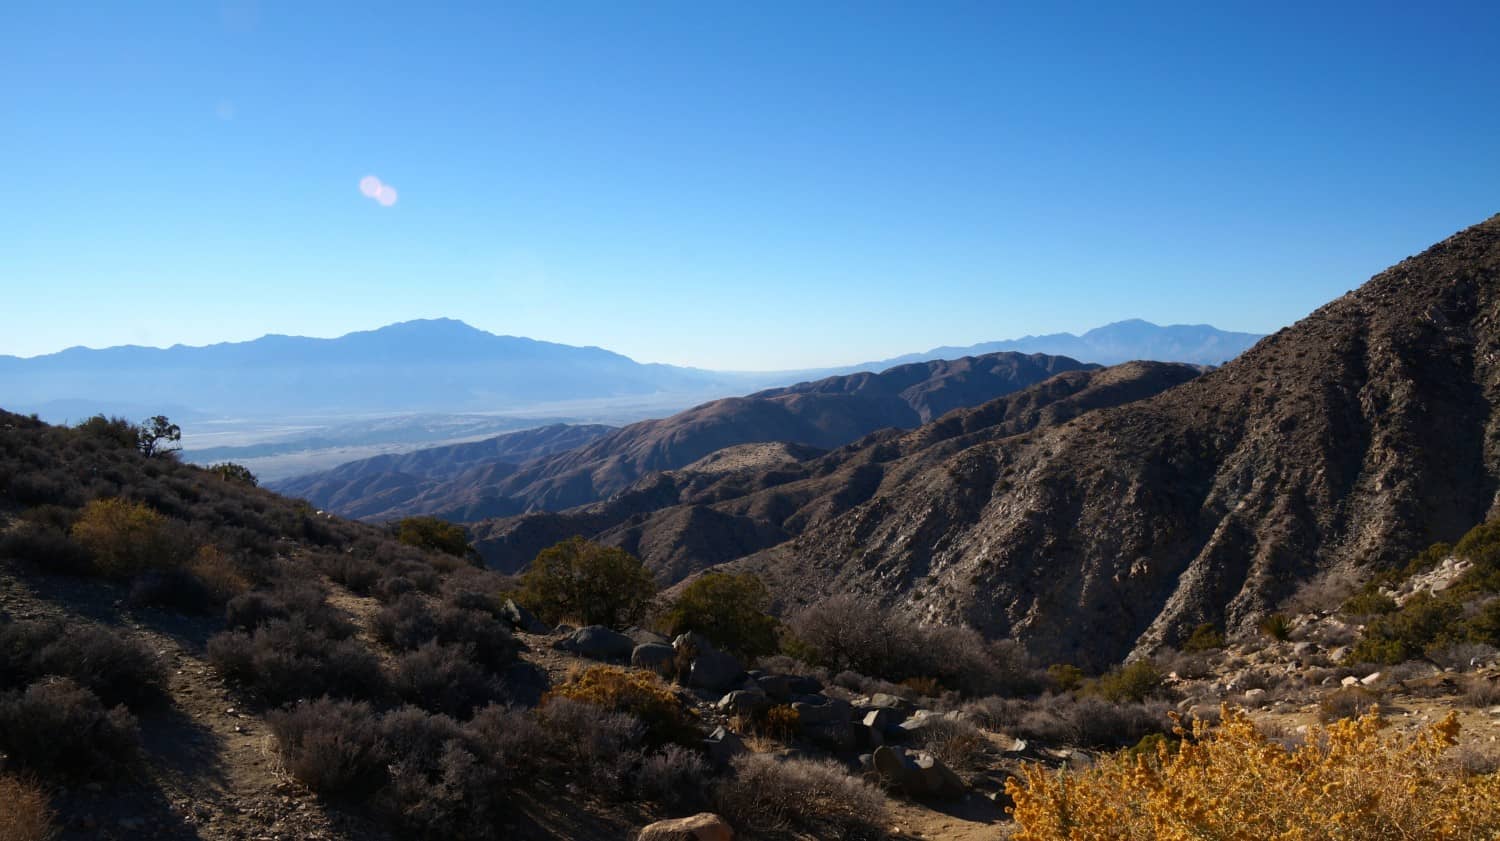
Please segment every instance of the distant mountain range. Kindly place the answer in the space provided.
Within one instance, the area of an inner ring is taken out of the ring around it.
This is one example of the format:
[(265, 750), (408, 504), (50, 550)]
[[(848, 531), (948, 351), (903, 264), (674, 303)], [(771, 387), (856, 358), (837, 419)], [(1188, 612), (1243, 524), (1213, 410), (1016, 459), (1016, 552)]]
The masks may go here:
[(1258, 334), (1224, 331), (1206, 324), (1161, 326), (1139, 319), (1128, 319), (1090, 330), (1081, 335), (1058, 333), (987, 342), (963, 347), (947, 346), (853, 366), (850, 370), (878, 370), (896, 365), (939, 359), (951, 359), (1004, 351), (1058, 355), (1104, 365), (1112, 365), (1135, 360), (1163, 361), (1216, 366), (1232, 360), (1265, 336)]
[(146, 406), (173, 406), (199, 413), (263, 417), (323, 413), (382, 412), (390, 413), (486, 410), (561, 401), (674, 392), (735, 392), (741, 382), (730, 375), (668, 365), (644, 364), (598, 347), (580, 347), (487, 333), (455, 320), (437, 319), (406, 322), (329, 339), (269, 335), (252, 341), (196, 347), (155, 348), (126, 346), (97, 350), (79, 347), (31, 359), (0, 355), (0, 392), (11, 406), (52, 415), (65, 410), (74, 421), (94, 411), (137, 411)]
[(1053, 355), (1106, 365), (1135, 358), (1217, 365), (1239, 354), (1260, 337), (1201, 325), (1158, 326), (1137, 320), (1119, 322), (1076, 336), (1064, 333), (985, 343), (964, 348), (949, 347), (851, 366), (795, 372), (721, 372), (659, 364), (644, 364), (602, 348), (573, 346), (489, 333), (452, 319), (410, 321), (330, 339), (270, 335), (251, 341), (204, 346), (76, 348), (37, 357), (0, 356), (0, 391), (9, 405), (56, 421), (77, 420), (99, 411), (135, 417), (165, 411), (176, 419), (504, 411), (569, 402), (639, 399), (644, 396), (680, 396), (674, 407), (794, 381), (862, 371), (878, 372), (904, 364), (1008, 351)]
[[(1065, 357), (1000, 353), (949, 361), (934, 361), (894, 367), (878, 374), (862, 372), (713, 401), (663, 419), (642, 421), (608, 433), (573, 449), (524, 463), (497, 453), (481, 462), (461, 459), (457, 454), (475, 452), (478, 444), (433, 448), (397, 458), (364, 459), (329, 471), (272, 484), (279, 492), (306, 497), (312, 504), (346, 515), (379, 519), (416, 514), (434, 514), (462, 521), (539, 510), (556, 510), (596, 501), (626, 488), (649, 473), (685, 466), (729, 446), (782, 441), (814, 452), (841, 446), (881, 428), (913, 428), (953, 409), (981, 403), (1041, 381), (1063, 371), (1097, 368)], [(436, 468), (419, 474), (399, 466), (419, 460)], [(511, 434), (490, 442), (511, 441)]]

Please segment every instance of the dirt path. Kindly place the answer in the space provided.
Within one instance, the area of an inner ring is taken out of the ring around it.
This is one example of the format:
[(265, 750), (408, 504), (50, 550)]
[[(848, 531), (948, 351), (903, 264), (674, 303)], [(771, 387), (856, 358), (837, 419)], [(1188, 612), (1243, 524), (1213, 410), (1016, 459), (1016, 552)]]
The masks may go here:
[(57, 790), (53, 806), (66, 817), (63, 839), (177, 838), (234, 841), (283, 841), (345, 837), (378, 838), (383, 835), (367, 826), (350, 827), (348, 817), (326, 813), (317, 799), (286, 778), (268, 747), (269, 735), (259, 717), (244, 712), (204, 657), (204, 644), (219, 623), (208, 618), (176, 616), (153, 610), (127, 611), (120, 606), (121, 590), (99, 581), (34, 576), (12, 566), (0, 564), (0, 609), (16, 619), (58, 619), (71, 624), (89, 620), (143, 644), (158, 655), (167, 675), (171, 701), (138, 712), (144, 757), (141, 767), (133, 777), (108, 785), (92, 784)]

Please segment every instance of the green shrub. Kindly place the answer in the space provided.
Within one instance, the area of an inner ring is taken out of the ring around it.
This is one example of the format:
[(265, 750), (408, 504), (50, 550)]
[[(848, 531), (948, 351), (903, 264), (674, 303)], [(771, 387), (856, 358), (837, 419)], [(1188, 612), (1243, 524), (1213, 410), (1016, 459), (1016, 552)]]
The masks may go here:
[(1225, 640), (1223, 633), (1212, 623), (1203, 623), (1196, 627), (1190, 636), (1183, 642), (1181, 649), (1185, 652), (1198, 652), (1224, 648)]
[(1081, 688), (1085, 681), (1085, 673), (1079, 668), (1071, 664), (1059, 663), (1047, 667), (1047, 676), (1055, 688), (1059, 691), (1066, 692)]
[(699, 632), (721, 647), (749, 659), (775, 653), (778, 647), (777, 634), (778, 622), (766, 613), (770, 603), (770, 596), (763, 584), (753, 574), (707, 573), (689, 584), (667, 610), (662, 620), (669, 634), (673, 636), (690, 631)]
[(439, 552), (462, 558), (469, 556), (471, 549), (467, 533), (462, 526), (432, 516), (417, 516), (401, 519), (396, 526), (396, 535), (399, 542), (424, 550)]
[(1141, 659), (1117, 668), (1098, 678), (1086, 687), (1088, 691), (1114, 703), (1129, 702), (1139, 702), (1159, 693), (1163, 685), (1163, 675), (1153, 662), (1147, 659)]
[(639, 620), (656, 592), (655, 583), (650, 573), (639, 560), (625, 550), (606, 546), (576, 536), (540, 552), (521, 579), (521, 601), (548, 623), (556, 624), (565, 620), (623, 628)]
[(1376, 590), (1367, 589), (1350, 597), (1340, 609), (1344, 613), (1353, 616), (1372, 616), (1388, 614), (1396, 611), (1398, 607), (1394, 599)]
[(258, 486), (258, 479), (250, 470), (242, 465), (231, 462), (225, 462), (212, 465), (207, 468), (209, 472), (228, 482), (233, 482), (253, 487)]

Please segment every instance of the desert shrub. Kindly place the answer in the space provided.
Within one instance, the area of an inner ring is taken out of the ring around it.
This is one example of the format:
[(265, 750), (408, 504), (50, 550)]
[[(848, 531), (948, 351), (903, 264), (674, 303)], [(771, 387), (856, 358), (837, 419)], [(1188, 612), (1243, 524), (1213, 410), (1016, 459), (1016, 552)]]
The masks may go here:
[(29, 564), (43, 571), (56, 574), (84, 575), (92, 572), (92, 559), (86, 549), (62, 530), (34, 523), (23, 523), (0, 537), (0, 557), (12, 558)]
[(1500, 706), (1500, 681), (1493, 677), (1473, 676), (1466, 680), (1463, 685), (1463, 699), (1466, 704), (1474, 707), (1485, 708)]
[(746, 659), (774, 653), (778, 649), (777, 621), (767, 613), (770, 606), (770, 594), (755, 575), (711, 572), (699, 577), (685, 587), (664, 613), (662, 621), (669, 635), (674, 636), (691, 631), (701, 633), (719, 646)]
[(1319, 716), (1325, 722), (1367, 716), (1375, 710), (1380, 700), (1378, 693), (1361, 686), (1345, 686), (1324, 695), (1318, 702)]
[(1212, 623), (1204, 623), (1197, 626), (1181, 646), (1181, 650), (1185, 652), (1200, 652), (1224, 648), (1225, 639), (1221, 630)]
[(12, 621), (0, 614), (0, 688), (18, 688), (49, 675), (69, 678), (98, 695), (104, 703), (140, 706), (157, 701), (164, 695), (166, 676), (160, 660), (149, 648), (114, 631), (91, 624), (65, 624), (59, 621)]
[(377, 613), (370, 625), (376, 638), (398, 650), (411, 650), (431, 641), (469, 646), (472, 657), (490, 668), (500, 668), (514, 660), (519, 646), (509, 628), (490, 613), (443, 605), (434, 610), (422, 596), (407, 594)]
[(793, 831), (819, 838), (842, 839), (871, 839), (884, 837), (887, 807), (884, 794), (874, 787), (849, 775), (841, 765), (829, 760), (798, 758), (779, 759), (769, 754), (745, 754), (733, 760), (731, 776), (719, 782), (713, 794), (717, 810), (736, 826), (753, 827), (762, 832)]
[(86, 505), (72, 528), (72, 537), (89, 552), (96, 570), (105, 576), (126, 578), (147, 570), (167, 568), (181, 565), (190, 557), (191, 545), (181, 527), (146, 505), (118, 498), (95, 499)]
[(207, 472), (227, 482), (232, 482), (251, 487), (258, 486), (258, 479), (250, 470), (242, 465), (231, 462), (212, 464), (206, 468)]
[(1500, 778), (1465, 776), (1444, 755), (1456, 741), (1457, 725), (1451, 716), (1403, 744), (1382, 735), (1381, 723), (1373, 716), (1336, 723), (1289, 750), (1260, 733), (1246, 713), (1230, 710), (1216, 729), (1197, 723), (1175, 754), (1161, 750), (1157, 761), (1143, 763), (1124, 755), (1103, 760), (1084, 772), (1058, 774), (1038, 765), (1023, 766), (1021, 778), (1007, 783), (1017, 825), (1016, 841), (1056, 841), (1063, 838), (1160, 839), (1170, 841), (1203, 838), (1303, 838), (1312, 841), (1400, 838), (1427, 840), (1490, 837), (1500, 830)]
[(961, 719), (940, 717), (924, 723), (917, 741), (920, 746), (955, 771), (965, 772), (978, 770), (984, 765), (990, 745), (988, 738), (974, 725)]
[(313, 629), (332, 639), (346, 639), (354, 633), (355, 626), (344, 614), (326, 601), (326, 591), (311, 582), (282, 578), (272, 591), (249, 591), (230, 599), (225, 608), (225, 620), (228, 628), (250, 631), (277, 620), (287, 621), (295, 619), (308, 628)]
[[(525, 780), (534, 772), (539, 759), (548, 750), (549, 736), (536, 718), (525, 710), (497, 705), (481, 709), (463, 726), (465, 739), (477, 756), (484, 761), (496, 783), (502, 784)], [(566, 718), (566, 714), (560, 714), (559, 720)]]
[(546, 751), (575, 773), (596, 785), (617, 784), (639, 757), (636, 748), (642, 741), (644, 729), (640, 721), (628, 713), (614, 711), (597, 704), (564, 697), (552, 697), (535, 711), (536, 719), (546, 737)]
[(1147, 659), (1140, 659), (1116, 668), (1094, 680), (1085, 687), (1087, 691), (1112, 702), (1140, 702), (1163, 691), (1164, 676), (1154, 663)]
[(207, 657), (222, 676), (248, 694), (273, 705), (326, 695), (353, 699), (383, 697), (388, 690), (379, 662), (364, 646), (353, 640), (333, 640), (320, 631), (310, 628), (298, 617), (289, 621), (275, 620), (251, 632), (229, 631), (212, 636), (207, 643)]
[(74, 428), (82, 436), (117, 449), (133, 450), (137, 445), (138, 430), (135, 424), (123, 418), (117, 417), (107, 417), (102, 414), (97, 414), (77, 424)]
[(547, 622), (554, 624), (567, 620), (586, 625), (600, 624), (615, 628), (623, 628), (639, 620), (656, 592), (656, 585), (650, 573), (639, 560), (623, 549), (607, 547), (576, 536), (540, 552), (522, 578), (520, 600)]
[(302, 703), (288, 710), (274, 711), (267, 716), (267, 724), (276, 740), (283, 765), (292, 776), (320, 794), (351, 797), (368, 796), (385, 781), (385, 748), (380, 726), (368, 704), (322, 698)]
[(1159, 665), (1160, 670), (1169, 674), (1176, 674), (1179, 678), (1193, 680), (1209, 677), (1213, 672), (1212, 666), (1208, 653), (1196, 652), (1163, 650), (1157, 653), (1154, 658)]
[(475, 709), (505, 699), (505, 690), (502, 682), (473, 663), (468, 646), (442, 645), (434, 641), (401, 655), (396, 661), (391, 687), (402, 700), (432, 712), (442, 713), (459, 718), (467, 718)]
[(467, 557), (471, 551), (467, 534), (462, 526), (432, 516), (415, 516), (402, 519), (395, 526), (397, 539), (400, 543), (424, 550), (439, 552), (461, 558)]
[(644, 758), (633, 776), (636, 792), (645, 800), (659, 804), (672, 813), (680, 814), (698, 811), (707, 805), (711, 770), (707, 762), (698, 752), (676, 745), (670, 744)]
[(801, 726), (800, 715), (796, 709), (790, 705), (784, 704), (779, 704), (768, 707), (756, 723), (757, 731), (767, 736), (787, 743), (800, 732)]
[(38, 783), (8, 774), (0, 774), (0, 803), (6, 806), (0, 812), (0, 841), (50, 841), (58, 835), (58, 829), (54, 822), (55, 814), (50, 806), (47, 792)]
[(0, 694), (0, 753), (7, 755), (10, 766), (48, 776), (68, 778), (93, 778), (114, 776), (130, 766), (139, 754), (139, 738), (135, 719), (122, 705), (107, 709), (94, 693), (67, 678), (50, 678), (21, 691)]
[(215, 606), (224, 604), (230, 599), (250, 589), (250, 582), (232, 555), (212, 543), (199, 546), (192, 560), (188, 563), (187, 572), (199, 581)]
[(185, 569), (147, 570), (133, 581), (125, 602), (133, 608), (155, 607), (185, 614), (199, 614), (211, 611), (218, 602), (203, 581)]
[(381, 571), (376, 565), (366, 559), (344, 554), (324, 554), (317, 557), (317, 565), (332, 580), (342, 585), (351, 591), (362, 595), (371, 593), (381, 577)]
[(1098, 748), (1124, 747), (1151, 733), (1167, 731), (1172, 726), (1168, 714), (1170, 707), (1163, 702), (1128, 702), (1112, 703), (1101, 698), (1085, 696), (1059, 706), (1056, 712), (1060, 714), (1069, 743)]
[(987, 642), (974, 629), (921, 626), (899, 614), (888, 611), (872, 600), (852, 595), (839, 595), (799, 611), (788, 620), (791, 632), (786, 653), (836, 671), (849, 670), (894, 681), (916, 678), (936, 678), (942, 685), (971, 695), (1028, 693), (1041, 688), (1023, 648), (1011, 641)]
[(651, 741), (661, 743), (677, 740), (690, 740), (695, 732), (684, 705), (671, 688), (650, 671), (600, 665), (590, 667), (573, 675), (549, 693), (549, 698), (563, 698), (592, 704), (617, 712), (627, 713), (642, 722)]
[(1292, 630), (1291, 621), (1288, 617), (1280, 613), (1273, 613), (1263, 618), (1256, 627), (1267, 637), (1276, 641), (1286, 641), (1290, 639)]

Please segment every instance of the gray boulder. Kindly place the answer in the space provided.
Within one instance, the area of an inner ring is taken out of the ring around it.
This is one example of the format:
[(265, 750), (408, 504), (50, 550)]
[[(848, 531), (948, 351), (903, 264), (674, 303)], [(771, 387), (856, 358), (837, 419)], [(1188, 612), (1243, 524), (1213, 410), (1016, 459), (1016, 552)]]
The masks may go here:
[(711, 762), (717, 767), (726, 767), (733, 758), (747, 752), (747, 748), (740, 737), (723, 726), (719, 726), (702, 740), (703, 747)]
[(603, 626), (595, 625), (578, 629), (556, 644), (557, 648), (597, 660), (624, 660), (632, 656), (635, 645), (634, 641), (629, 637)]
[(852, 708), (848, 702), (819, 695), (801, 696), (791, 706), (797, 711), (800, 723), (804, 725), (834, 722), (848, 725), (852, 717)]
[(514, 628), (531, 634), (546, 634), (553, 630), (528, 610), (518, 604), (512, 599), (506, 599), (501, 608), (501, 617)]
[(654, 642), (647, 642), (635, 646), (630, 655), (630, 664), (634, 667), (653, 671), (665, 677), (675, 669), (676, 653), (670, 644)]
[(847, 721), (827, 721), (809, 724), (801, 724), (800, 728), (802, 736), (822, 748), (834, 752), (852, 751), (858, 746), (854, 727)]
[(770, 706), (771, 702), (768, 696), (763, 691), (757, 690), (736, 690), (728, 693), (717, 703), (716, 708), (721, 712), (731, 715), (753, 715)]
[(790, 701), (794, 693), (793, 688), (794, 678), (788, 675), (780, 674), (760, 674), (753, 677), (758, 686), (771, 698), (778, 702), (783, 703)]
[(691, 686), (710, 690), (721, 691), (735, 685), (744, 671), (739, 661), (731, 655), (714, 650), (701, 651), (692, 660), (688, 681)]
[(874, 766), (882, 781), (888, 786), (904, 791), (910, 796), (924, 798), (954, 799), (963, 796), (967, 790), (962, 780), (937, 758), (925, 752), (913, 753), (899, 747), (883, 746), (874, 750), (873, 757)]

